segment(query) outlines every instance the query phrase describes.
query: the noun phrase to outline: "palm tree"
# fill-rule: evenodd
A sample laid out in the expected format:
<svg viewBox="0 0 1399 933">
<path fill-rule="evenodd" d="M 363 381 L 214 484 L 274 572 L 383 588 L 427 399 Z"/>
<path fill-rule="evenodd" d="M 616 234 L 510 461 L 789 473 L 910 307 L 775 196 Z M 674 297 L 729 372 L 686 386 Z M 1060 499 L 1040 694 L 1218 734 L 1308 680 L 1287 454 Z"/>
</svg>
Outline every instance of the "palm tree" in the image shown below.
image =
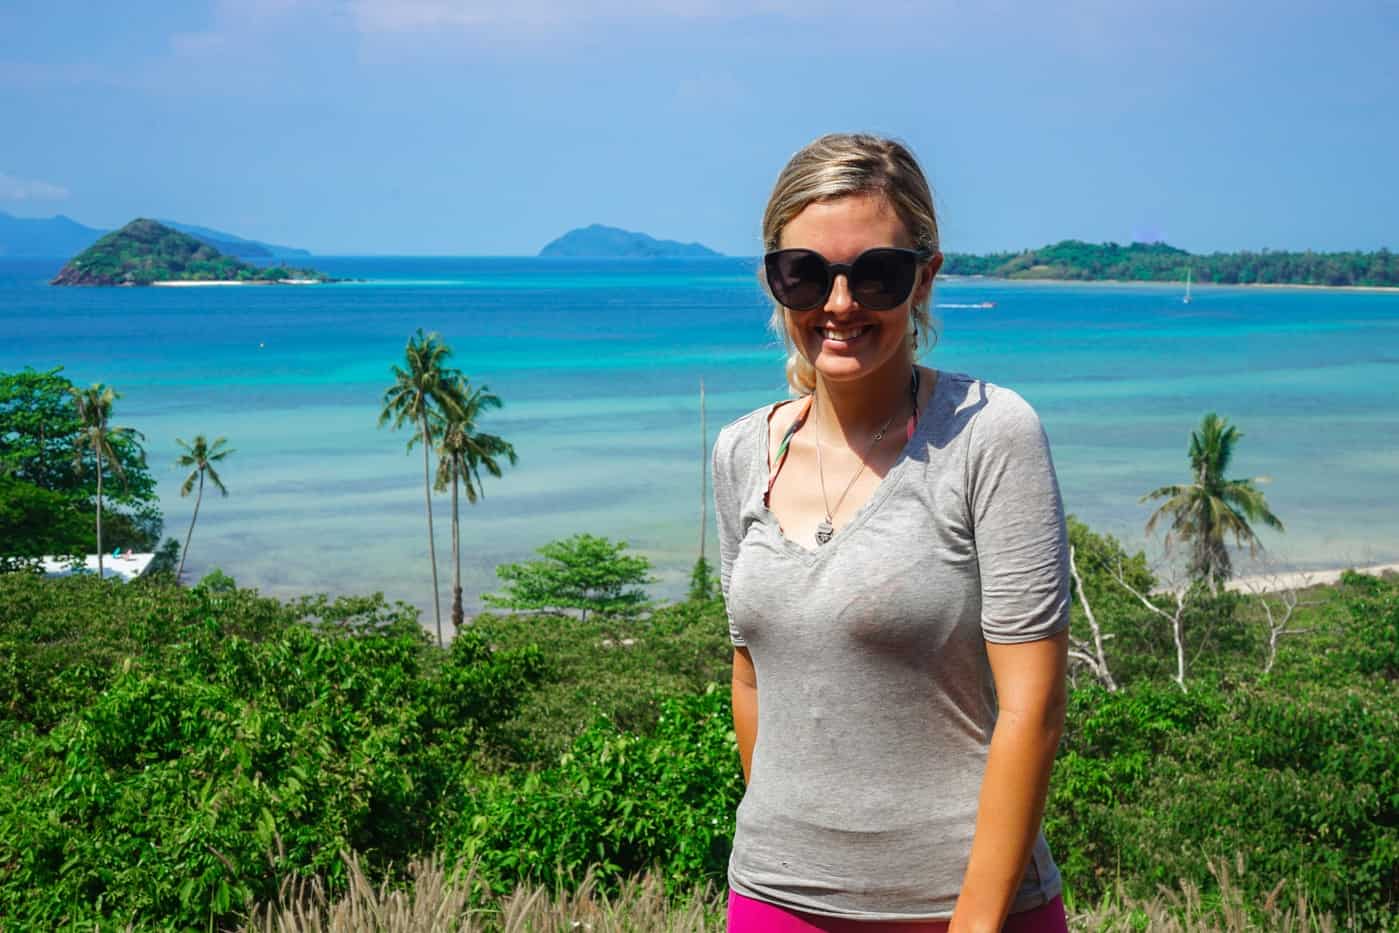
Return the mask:
<svg viewBox="0 0 1399 933">
<path fill-rule="evenodd" d="M 1262 493 L 1254 484 L 1267 479 L 1225 479 L 1236 444 L 1244 434 L 1214 413 L 1205 415 L 1198 430 L 1192 432 L 1189 450 L 1193 483 L 1162 486 L 1142 497 L 1141 502 L 1159 499 L 1166 500 L 1148 520 L 1145 530 L 1149 536 L 1160 519 L 1170 518 L 1171 526 L 1166 538 L 1167 548 L 1176 540 L 1186 541 L 1191 548 L 1190 571 L 1192 578 L 1206 580 L 1212 591 L 1232 574 L 1232 565 L 1225 541 L 1226 535 L 1232 535 L 1236 546 L 1247 545 L 1251 556 L 1262 546 L 1249 523 L 1258 521 L 1279 531 L 1284 530 L 1281 522 L 1270 510 Z"/>
<path fill-rule="evenodd" d="M 104 548 L 102 538 L 102 515 L 104 460 L 125 486 L 126 476 L 115 446 L 116 442 L 129 438 L 144 440 L 144 436 L 134 429 L 109 425 L 113 402 L 121 396 L 110 387 L 99 382 L 85 389 L 69 387 L 83 431 L 75 440 L 74 463 L 76 471 L 83 471 L 85 454 L 90 450 L 96 460 L 96 540 L 99 578 L 104 577 Z"/>
<path fill-rule="evenodd" d="M 186 497 L 197 484 L 197 495 L 194 510 L 175 579 L 180 580 L 201 502 L 206 475 L 224 497 L 229 494 L 213 465 L 235 451 L 225 448 L 226 438 L 220 436 L 210 445 L 203 434 L 196 435 L 192 445 L 177 437 L 177 443 L 186 451 L 176 459 L 176 467 L 191 469 L 180 490 L 181 497 Z"/>
<path fill-rule="evenodd" d="M 517 462 L 517 455 L 512 445 L 499 436 L 478 431 L 476 421 L 486 409 L 501 409 L 503 402 L 484 385 L 474 390 L 467 379 L 462 378 L 454 389 L 460 401 L 438 414 L 441 437 L 435 487 L 440 493 L 450 485 L 452 496 L 452 549 L 454 569 L 451 621 L 455 632 L 459 632 L 463 622 L 459 520 L 459 486 L 464 488 L 468 504 L 475 504 L 484 494 L 480 472 L 483 467 L 492 477 L 501 478 L 502 472 L 498 458 L 506 458 L 512 466 Z"/>
<path fill-rule="evenodd" d="M 388 387 L 383 396 L 379 427 L 391 423 L 394 430 L 411 423 L 418 431 L 407 443 L 408 451 L 418 442 L 423 443 L 425 496 L 434 597 L 433 607 L 439 645 L 444 645 L 441 621 L 432 513 L 429 454 L 433 444 L 432 416 L 462 405 L 462 400 L 457 396 L 458 384 L 462 379 L 460 372 L 444 365 L 452 352 L 436 332 L 425 335 L 420 327 L 407 344 L 405 352 L 406 369 L 393 365 L 394 383 Z"/>
</svg>

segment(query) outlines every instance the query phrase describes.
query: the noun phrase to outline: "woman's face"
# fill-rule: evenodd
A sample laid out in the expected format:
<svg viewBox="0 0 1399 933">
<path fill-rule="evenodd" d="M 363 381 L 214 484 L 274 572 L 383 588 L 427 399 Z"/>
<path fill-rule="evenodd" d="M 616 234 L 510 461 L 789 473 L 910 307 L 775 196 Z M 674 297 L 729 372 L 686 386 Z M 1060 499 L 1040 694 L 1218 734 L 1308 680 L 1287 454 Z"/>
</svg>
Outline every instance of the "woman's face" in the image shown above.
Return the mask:
<svg viewBox="0 0 1399 933">
<path fill-rule="evenodd" d="M 891 366 L 902 368 L 907 362 L 911 304 L 927 297 L 935 270 L 931 263 L 920 267 L 918 280 L 909 299 L 891 310 L 869 311 L 853 301 L 845 275 L 838 275 L 824 306 L 810 311 L 784 311 L 789 338 L 822 378 L 829 381 L 857 381 Z M 914 243 L 903 223 L 882 193 L 866 193 L 810 203 L 782 229 L 779 247 L 812 249 L 833 263 L 851 263 L 865 250 L 876 247 L 914 248 Z"/>
</svg>

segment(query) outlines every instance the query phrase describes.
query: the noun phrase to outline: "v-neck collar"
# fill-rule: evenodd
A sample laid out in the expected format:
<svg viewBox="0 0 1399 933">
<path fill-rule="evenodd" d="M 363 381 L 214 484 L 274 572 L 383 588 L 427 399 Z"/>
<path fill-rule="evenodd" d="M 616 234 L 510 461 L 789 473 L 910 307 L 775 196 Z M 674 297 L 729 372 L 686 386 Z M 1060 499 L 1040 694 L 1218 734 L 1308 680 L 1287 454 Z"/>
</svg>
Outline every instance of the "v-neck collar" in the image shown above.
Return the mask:
<svg viewBox="0 0 1399 933">
<path fill-rule="evenodd" d="M 782 549 L 811 565 L 838 549 L 838 545 L 859 528 L 895 490 L 901 480 L 911 453 L 925 437 L 935 419 L 937 403 L 945 382 L 941 370 L 932 370 L 934 382 L 923 415 L 918 420 L 913 433 L 906 441 L 898 456 L 870 495 L 845 524 L 839 527 L 825 544 L 809 548 L 786 536 L 777 518 L 765 501 L 771 466 L 771 419 L 779 406 L 796 400 L 773 402 L 763 418 L 757 419 L 759 429 L 762 433 L 761 446 L 763 457 L 754 459 L 761 469 L 757 509 L 762 523 L 778 541 Z"/>
</svg>

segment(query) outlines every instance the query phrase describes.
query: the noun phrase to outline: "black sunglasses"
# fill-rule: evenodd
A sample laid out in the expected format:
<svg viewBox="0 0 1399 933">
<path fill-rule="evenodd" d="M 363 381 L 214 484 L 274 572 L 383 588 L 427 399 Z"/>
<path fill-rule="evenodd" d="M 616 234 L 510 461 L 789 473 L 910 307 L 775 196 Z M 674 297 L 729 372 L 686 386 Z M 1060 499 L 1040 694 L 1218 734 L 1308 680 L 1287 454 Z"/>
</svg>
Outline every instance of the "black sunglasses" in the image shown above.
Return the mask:
<svg viewBox="0 0 1399 933">
<path fill-rule="evenodd" d="M 783 249 L 765 253 L 764 262 L 768 286 L 775 299 L 789 309 L 800 311 L 814 310 L 824 305 L 833 287 L 836 275 L 845 275 L 852 298 L 864 308 L 877 311 L 889 310 L 898 306 L 908 299 L 916 283 L 918 265 L 932 258 L 933 250 L 889 247 L 876 247 L 863 252 L 851 264 L 831 263 L 819 253 L 808 249 Z"/>
</svg>

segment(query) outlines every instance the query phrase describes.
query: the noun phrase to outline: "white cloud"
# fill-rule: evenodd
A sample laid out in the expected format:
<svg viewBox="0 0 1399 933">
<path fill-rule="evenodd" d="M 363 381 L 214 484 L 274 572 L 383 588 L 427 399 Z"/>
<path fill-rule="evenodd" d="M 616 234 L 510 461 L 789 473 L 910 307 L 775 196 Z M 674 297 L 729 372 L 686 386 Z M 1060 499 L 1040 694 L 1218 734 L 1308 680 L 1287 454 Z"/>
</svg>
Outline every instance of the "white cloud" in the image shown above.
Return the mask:
<svg viewBox="0 0 1399 933">
<path fill-rule="evenodd" d="M 13 201 L 48 200 L 63 200 L 68 198 L 70 194 L 69 190 L 61 186 L 38 180 L 25 179 L 0 171 L 0 200 Z"/>
<path fill-rule="evenodd" d="M 759 16 L 812 20 L 830 15 L 837 5 L 827 0 L 651 0 L 644 2 L 634 0 L 351 0 L 350 8 L 357 29 L 367 33 L 419 32 L 443 29 L 519 32 L 548 32 L 595 23 L 654 21 L 719 21 Z"/>
</svg>

